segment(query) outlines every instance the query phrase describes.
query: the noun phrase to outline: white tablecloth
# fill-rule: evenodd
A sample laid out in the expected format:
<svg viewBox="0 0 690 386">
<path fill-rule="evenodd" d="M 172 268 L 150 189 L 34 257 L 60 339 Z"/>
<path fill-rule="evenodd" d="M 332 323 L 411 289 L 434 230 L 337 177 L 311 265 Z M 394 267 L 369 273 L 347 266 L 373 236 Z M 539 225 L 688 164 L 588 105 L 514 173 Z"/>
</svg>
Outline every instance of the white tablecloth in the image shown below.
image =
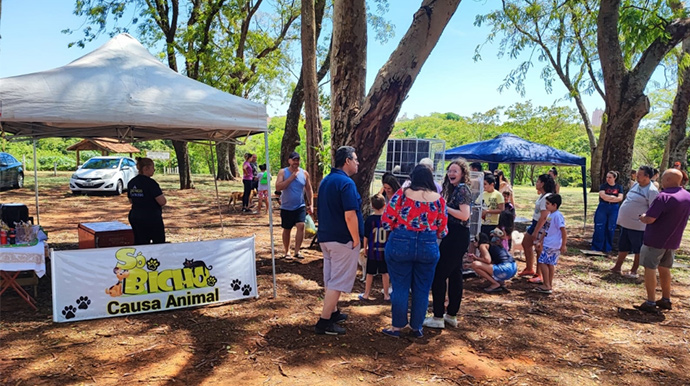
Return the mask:
<svg viewBox="0 0 690 386">
<path fill-rule="evenodd" d="M 33 246 L 15 247 L 0 247 L 0 271 L 24 271 L 33 270 L 39 278 L 45 275 L 45 243 L 42 240 Z"/>
</svg>

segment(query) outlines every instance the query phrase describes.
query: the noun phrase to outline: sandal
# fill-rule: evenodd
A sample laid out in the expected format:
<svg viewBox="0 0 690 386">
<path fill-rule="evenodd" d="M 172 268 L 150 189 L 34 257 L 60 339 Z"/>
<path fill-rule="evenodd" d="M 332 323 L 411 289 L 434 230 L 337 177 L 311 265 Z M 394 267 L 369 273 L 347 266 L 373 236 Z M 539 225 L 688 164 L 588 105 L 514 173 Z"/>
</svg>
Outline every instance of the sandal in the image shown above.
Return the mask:
<svg viewBox="0 0 690 386">
<path fill-rule="evenodd" d="M 535 284 L 543 284 L 543 281 L 541 277 L 540 276 L 536 276 L 527 280 L 530 281 L 528 282 Z"/>
<path fill-rule="evenodd" d="M 399 338 L 400 336 L 400 330 L 394 330 L 391 328 L 386 328 L 381 331 L 384 335 L 385 335 L 396 338 Z"/>
<path fill-rule="evenodd" d="M 536 275 L 536 272 L 532 270 L 525 269 L 519 273 L 518 272 L 518 276 L 532 276 Z"/>
<path fill-rule="evenodd" d="M 294 257 L 298 259 L 303 259 L 305 258 L 299 251 Z"/>
<path fill-rule="evenodd" d="M 361 301 L 371 301 L 375 299 L 366 298 L 363 293 L 362 293 L 358 295 L 358 299 Z"/>
<path fill-rule="evenodd" d="M 504 291 L 506 289 L 502 286 L 497 287 L 492 289 L 488 288 L 490 287 L 484 288 L 484 292 L 489 293 L 496 293 Z"/>
<path fill-rule="evenodd" d="M 293 258 L 290 254 L 286 254 L 282 257 L 287 260 L 292 260 Z"/>
<path fill-rule="evenodd" d="M 544 294 L 552 294 L 553 292 L 552 290 L 543 288 L 541 287 L 537 287 L 532 290 L 535 292 L 536 292 Z"/>
</svg>

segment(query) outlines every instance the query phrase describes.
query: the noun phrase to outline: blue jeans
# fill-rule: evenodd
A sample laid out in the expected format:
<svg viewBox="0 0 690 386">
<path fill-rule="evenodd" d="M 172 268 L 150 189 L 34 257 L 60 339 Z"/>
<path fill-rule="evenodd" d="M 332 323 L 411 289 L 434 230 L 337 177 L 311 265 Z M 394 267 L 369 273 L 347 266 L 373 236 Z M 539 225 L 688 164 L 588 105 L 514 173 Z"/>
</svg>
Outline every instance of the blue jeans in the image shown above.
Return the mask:
<svg viewBox="0 0 690 386">
<path fill-rule="evenodd" d="M 600 202 L 596 210 L 594 217 L 594 231 L 592 241 L 592 249 L 606 253 L 611 251 L 613 242 L 619 208 L 619 203 L 612 203 Z"/>
<path fill-rule="evenodd" d="M 412 300 L 409 323 L 412 330 L 421 330 L 429 302 L 429 293 L 434 276 L 435 269 L 440 255 L 435 231 L 429 231 L 419 232 L 395 229 L 389 237 L 385 247 L 385 258 L 393 290 L 391 295 L 392 315 L 392 326 L 398 328 L 404 328 L 408 323 L 407 311 L 410 288 L 412 291 L 411 296 Z"/>
</svg>

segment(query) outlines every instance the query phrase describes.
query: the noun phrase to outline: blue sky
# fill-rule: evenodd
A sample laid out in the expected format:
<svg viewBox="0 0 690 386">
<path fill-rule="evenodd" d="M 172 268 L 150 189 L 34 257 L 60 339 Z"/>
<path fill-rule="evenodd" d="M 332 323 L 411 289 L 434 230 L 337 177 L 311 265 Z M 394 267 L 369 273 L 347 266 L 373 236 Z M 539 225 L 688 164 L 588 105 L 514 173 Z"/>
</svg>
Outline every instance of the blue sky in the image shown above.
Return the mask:
<svg viewBox="0 0 690 386">
<path fill-rule="evenodd" d="M 540 69 L 539 64 L 532 71 L 524 98 L 512 89 L 499 93 L 497 89 L 508 72 L 519 64 L 517 60 L 500 59 L 496 58 L 497 45 L 485 47 L 482 52 L 483 60 L 477 63 L 472 60 L 475 47 L 483 42 L 488 32 L 488 28 L 478 28 L 473 25 L 475 16 L 500 6 L 500 0 L 463 0 L 459 7 L 421 71 L 402 107 L 400 115 L 406 114 L 411 118 L 416 115 L 424 116 L 434 112 L 454 112 L 464 116 L 469 116 L 476 112 L 484 112 L 498 106 L 507 106 L 530 99 L 534 105 L 549 106 L 561 98 L 558 104 L 575 108 L 574 103 L 562 99 L 566 93 L 565 88 L 556 81 L 553 93 L 547 94 L 538 73 Z M 108 37 L 102 36 L 82 49 L 77 47 L 67 48 L 68 43 L 78 39 L 74 36 L 64 35 L 61 30 L 68 28 L 79 31 L 84 21 L 73 14 L 74 0 L 10 0 L 3 2 L 0 30 L 0 77 L 5 77 L 46 70 L 64 65 L 82 56 L 106 42 Z M 411 23 L 413 14 L 421 4 L 421 0 L 388 0 L 391 5 L 386 17 L 395 27 L 395 36 L 385 45 L 375 41 L 370 33 L 368 56 L 367 87 L 371 85 L 378 70 L 386 61 Z M 590 113 L 596 108 L 603 108 L 604 104 L 598 96 L 585 97 L 585 103 Z M 276 102 L 267 107 L 269 115 L 284 115 L 288 107 Z"/>
</svg>

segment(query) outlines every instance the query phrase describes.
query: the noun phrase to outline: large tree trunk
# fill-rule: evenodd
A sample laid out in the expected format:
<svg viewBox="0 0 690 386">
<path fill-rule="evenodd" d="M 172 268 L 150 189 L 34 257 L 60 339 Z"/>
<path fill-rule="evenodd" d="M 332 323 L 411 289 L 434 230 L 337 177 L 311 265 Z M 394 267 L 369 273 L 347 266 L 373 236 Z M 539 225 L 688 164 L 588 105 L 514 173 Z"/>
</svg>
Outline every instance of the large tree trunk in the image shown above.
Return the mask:
<svg viewBox="0 0 690 386">
<path fill-rule="evenodd" d="M 676 19 L 665 26 L 665 34 L 652 42 L 644 51 L 631 71 L 626 69 L 618 34 L 618 27 L 620 0 L 602 0 L 597 20 L 598 34 L 597 46 L 604 79 L 606 99 L 606 112 L 607 118 L 605 139 L 598 144 L 602 147 L 602 161 L 600 169 L 600 179 L 609 170 L 616 170 L 622 172 L 619 181 L 624 187 L 629 181 L 629 171 L 631 167 L 634 140 L 640 121 L 649 112 L 649 101 L 644 90 L 651 76 L 663 58 L 672 48 L 690 35 L 690 19 Z"/>
<path fill-rule="evenodd" d="M 233 176 L 240 176 L 240 169 L 239 169 L 237 164 L 236 149 L 236 144 L 232 143 L 231 143 L 229 144 L 228 145 L 228 158 L 230 169 L 230 174 Z"/>
<path fill-rule="evenodd" d="M 288 155 L 292 152 L 300 145 L 300 139 L 298 130 L 302 107 L 304 102 L 303 76 L 300 74 L 298 81 L 293 91 L 289 106 L 287 111 L 284 132 L 281 143 L 280 164 L 281 168 L 288 166 Z"/>
<path fill-rule="evenodd" d="M 600 183 L 602 181 L 601 168 L 602 159 L 603 153 L 603 148 L 602 144 L 605 138 L 608 118 L 605 113 L 603 116 L 596 148 L 592 151 L 591 155 L 590 168 L 590 175 L 591 179 L 590 184 L 590 192 L 598 192 Z"/>
<path fill-rule="evenodd" d="M 229 143 L 220 143 L 216 145 L 218 161 L 218 171 L 217 180 L 232 180 L 239 175 L 238 172 L 238 168 L 236 160 L 236 145 Z"/>
<path fill-rule="evenodd" d="M 233 180 L 235 175 L 232 173 L 230 163 L 228 148 L 229 144 L 227 143 L 219 143 L 216 145 L 217 161 L 218 167 L 217 180 Z"/>
<path fill-rule="evenodd" d="M 681 70 L 681 63 L 684 57 L 690 54 L 690 38 L 683 41 L 683 49 L 678 61 L 679 70 L 677 91 L 672 108 L 672 116 L 667 143 L 665 148 L 664 157 L 664 161 L 661 166 L 662 172 L 668 167 L 672 167 L 673 163 L 677 161 L 681 162 L 683 169 L 687 168 L 687 154 L 690 141 L 686 135 L 688 112 L 690 105 L 690 66 Z"/>
<path fill-rule="evenodd" d="M 351 2 L 336 2 L 334 13 L 334 54 L 331 67 L 332 79 L 332 150 L 343 144 L 350 144 L 356 148 L 360 164 L 359 171 L 353 178 L 362 197 L 367 197 L 378 159 L 391 131 L 402 104 L 426 60 L 435 46 L 445 27 L 460 4 L 460 0 L 424 0 L 418 11 L 414 14 L 412 24 L 389 59 L 378 72 L 372 87 L 363 103 L 356 99 L 365 78 L 359 76 L 364 67 L 364 59 L 359 57 L 363 52 L 363 38 L 356 26 L 365 11 L 363 3 L 358 3 L 360 8 L 351 8 Z"/>
<path fill-rule="evenodd" d="M 301 110 L 304 102 L 304 95 L 303 78 L 301 72 L 292 95 L 286 116 L 286 120 L 285 124 L 284 133 L 281 143 L 280 163 L 281 167 L 288 167 L 288 155 L 295 150 L 300 144 L 300 139 L 298 131 Z M 329 72 L 330 66 L 330 60 L 332 45 L 330 43 L 329 49 L 322 65 L 317 74 L 317 82 L 321 82 Z"/>
<path fill-rule="evenodd" d="M 302 21 L 301 28 L 302 70 L 302 77 L 304 81 L 305 115 L 306 120 L 307 152 L 307 171 L 310 175 L 312 188 L 317 191 L 323 176 L 321 155 L 324 149 L 323 142 L 323 133 L 320 118 L 318 101 L 319 103 L 318 86 L 316 68 L 316 56 L 315 15 L 314 4 L 312 0 L 302 1 L 301 14 Z"/>
<path fill-rule="evenodd" d="M 613 170 L 619 172 L 619 177 L 618 182 L 623 186 L 628 186 L 632 164 L 633 147 L 636 133 L 639 127 L 640 121 L 649 111 L 650 107 L 649 100 L 645 94 L 637 95 L 637 100 L 624 99 L 622 104 L 616 107 L 616 114 L 609 114 L 610 119 L 606 123 L 606 135 L 603 142 L 602 155 L 602 159 L 600 171 L 600 181 L 596 181 L 597 184 L 603 183 L 603 179 L 608 171 Z M 610 112 L 608 105 L 605 111 Z"/>
<path fill-rule="evenodd" d="M 192 182 L 190 168 L 190 164 L 187 143 L 183 141 L 176 141 L 175 139 L 172 143 L 176 153 L 178 165 L 180 182 L 180 189 L 191 189 L 194 187 Z"/>
<path fill-rule="evenodd" d="M 304 101 L 304 82 L 301 70 L 299 77 L 291 98 L 287 113 L 283 137 L 281 143 L 280 163 L 281 167 L 288 167 L 288 155 L 295 150 L 300 144 L 300 139 L 298 131 L 300 116 Z M 325 0 L 316 0 L 315 5 L 315 41 L 317 41 L 320 35 L 325 7 Z M 329 49 L 322 65 L 317 74 L 317 83 L 321 81 L 329 71 L 331 50 L 332 44 L 329 44 Z"/>
<path fill-rule="evenodd" d="M 365 94 L 367 33 L 365 0 L 358 0 L 344 1 L 334 1 L 333 20 L 333 33 L 331 69 L 331 154 L 333 159 L 337 149 L 343 145 L 362 146 L 353 142 L 350 137 L 355 126 L 353 122 L 363 103 Z M 360 157 L 360 170 L 367 164 Z M 364 149 L 357 148 L 358 156 Z"/>
</svg>

